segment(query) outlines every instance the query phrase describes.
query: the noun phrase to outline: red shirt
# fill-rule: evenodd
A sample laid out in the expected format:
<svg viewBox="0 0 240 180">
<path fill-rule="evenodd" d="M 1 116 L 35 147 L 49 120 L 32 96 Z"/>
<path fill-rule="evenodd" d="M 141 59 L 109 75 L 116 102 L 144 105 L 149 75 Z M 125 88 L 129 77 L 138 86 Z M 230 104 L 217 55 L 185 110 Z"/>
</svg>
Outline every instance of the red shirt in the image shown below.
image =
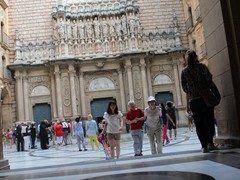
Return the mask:
<svg viewBox="0 0 240 180">
<path fill-rule="evenodd" d="M 56 124 L 54 127 L 55 134 L 58 138 L 59 137 L 63 136 L 63 126 L 60 124 Z"/>
<path fill-rule="evenodd" d="M 131 121 L 135 119 L 135 118 L 139 118 L 144 116 L 144 113 L 141 109 L 137 108 L 133 109 L 135 110 L 130 109 L 127 113 L 126 115 L 126 119 Z M 142 121 L 137 121 L 137 123 L 134 123 L 130 124 L 131 130 L 135 130 L 143 128 L 142 127 Z"/>
</svg>

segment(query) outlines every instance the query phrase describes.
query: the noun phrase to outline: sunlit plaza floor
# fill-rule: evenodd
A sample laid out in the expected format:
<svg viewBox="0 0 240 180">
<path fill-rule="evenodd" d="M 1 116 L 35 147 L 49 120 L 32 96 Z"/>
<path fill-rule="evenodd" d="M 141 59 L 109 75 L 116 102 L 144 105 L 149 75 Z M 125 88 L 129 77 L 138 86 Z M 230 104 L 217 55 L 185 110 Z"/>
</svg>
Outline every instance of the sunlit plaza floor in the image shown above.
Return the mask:
<svg viewBox="0 0 240 180">
<path fill-rule="evenodd" d="M 15 145 L 11 150 L 8 146 L 4 148 L 4 158 L 9 160 L 10 170 L 6 170 L 0 171 L 0 179 L 44 179 L 48 180 L 55 179 L 59 180 L 72 179 L 96 179 L 100 178 L 109 179 L 157 179 L 162 178 L 167 179 L 217 179 L 221 180 L 230 179 L 234 180 L 240 178 L 240 149 L 230 149 L 220 148 L 220 150 L 208 153 L 202 153 L 200 144 L 195 131 L 191 132 L 186 128 L 178 128 L 178 135 L 176 140 L 172 140 L 169 144 L 163 147 L 163 154 L 152 156 L 150 150 L 148 139 L 146 134 L 144 134 L 143 153 L 143 157 L 134 157 L 133 148 L 133 142 L 130 134 L 122 134 L 121 155 L 119 160 L 105 160 L 105 155 L 102 149 L 91 150 L 89 141 L 86 137 L 86 142 L 88 151 L 78 151 L 76 140 L 73 138 L 73 145 L 63 146 L 52 146 L 47 150 L 41 150 L 38 143 L 38 149 L 31 150 L 27 152 L 17 152 Z"/>
</svg>

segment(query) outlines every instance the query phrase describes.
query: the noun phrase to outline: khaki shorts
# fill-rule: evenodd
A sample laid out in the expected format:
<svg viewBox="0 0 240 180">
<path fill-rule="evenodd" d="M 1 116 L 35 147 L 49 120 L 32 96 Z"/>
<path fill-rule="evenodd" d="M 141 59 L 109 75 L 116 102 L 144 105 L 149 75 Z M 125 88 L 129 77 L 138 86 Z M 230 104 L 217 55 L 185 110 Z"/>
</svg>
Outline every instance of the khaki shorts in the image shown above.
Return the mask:
<svg viewBox="0 0 240 180">
<path fill-rule="evenodd" d="M 114 134 L 112 133 L 107 133 L 107 136 L 108 140 L 120 140 L 121 138 L 121 134 L 119 133 Z"/>
</svg>

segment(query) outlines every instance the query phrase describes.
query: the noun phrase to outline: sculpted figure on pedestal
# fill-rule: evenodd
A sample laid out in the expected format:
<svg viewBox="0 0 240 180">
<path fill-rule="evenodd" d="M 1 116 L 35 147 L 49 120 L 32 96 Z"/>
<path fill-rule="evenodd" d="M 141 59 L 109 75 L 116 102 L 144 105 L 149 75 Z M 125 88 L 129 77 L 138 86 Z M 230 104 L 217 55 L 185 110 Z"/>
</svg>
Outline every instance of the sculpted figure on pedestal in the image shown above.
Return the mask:
<svg viewBox="0 0 240 180">
<path fill-rule="evenodd" d="M 86 25 L 86 34 L 88 38 L 92 38 L 93 36 L 93 27 L 92 23 L 88 17 Z"/>
<path fill-rule="evenodd" d="M 72 31 L 71 20 L 69 19 L 67 19 L 67 26 L 66 24 L 67 30 L 67 36 L 68 40 L 71 40 L 72 38 Z"/>
<path fill-rule="evenodd" d="M 123 34 L 126 35 L 127 33 L 127 27 L 126 16 L 124 15 L 123 14 L 121 18 L 122 30 Z"/>
<path fill-rule="evenodd" d="M 121 24 L 121 19 L 120 21 L 119 16 L 116 16 L 115 25 L 116 32 L 117 36 L 121 36 L 122 35 L 121 30 L 122 29 Z"/>
<path fill-rule="evenodd" d="M 128 22 L 130 33 L 134 33 L 135 27 L 135 19 L 132 13 L 131 12 L 129 18 Z"/>
<path fill-rule="evenodd" d="M 58 27 L 57 20 L 55 19 L 53 19 L 53 40 L 56 41 L 57 41 L 59 37 L 58 34 Z"/>
<path fill-rule="evenodd" d="M 76 20 L 75 19 L 73 20 L 72 31 L 73 39 L 76 40 L 77 39 L 77 35 L 78 31 L 77 33 L 78 29 L 77 24 L 76 25 Z"/>
<path fill-rule="evenodd" d="M 80 39 L 84 39 L 85 37 L 85 26 L 82 20 L 83 19 L 80 19 L 79 26 L 79 35 Z"/>
<path fill-rule="evenodd" d="M 65 23 L 63 22 L 63 18 L 61 18 L 59 19 L 58 28 L 58 35 L 60 40 L 63 40 L 64 39 L 65 31 Z"/>
<path fill-rule="evenodd" d="M 111 15 L 109 22 L 109 23 L 110 36 L 115 36 L 116 35 L 115 30 L 115 22 L 112 16 Z"/>
<path fill-rule="evenodd" d="M 109 33 L 109 27 L 108 22 L 107 22 L 105 17 L 104 16 L 102 22 L 103 36 L 106 37 L 107 37 Z"/>
<path fill-rule="evenodd" d="M 96 39 L 100 39 L 101 37 L 101 26 L 100 22 L 99 22 L 97 17 L 95 17 L 93 22 L 94 28 L 95 37 Z"/>
</svg>

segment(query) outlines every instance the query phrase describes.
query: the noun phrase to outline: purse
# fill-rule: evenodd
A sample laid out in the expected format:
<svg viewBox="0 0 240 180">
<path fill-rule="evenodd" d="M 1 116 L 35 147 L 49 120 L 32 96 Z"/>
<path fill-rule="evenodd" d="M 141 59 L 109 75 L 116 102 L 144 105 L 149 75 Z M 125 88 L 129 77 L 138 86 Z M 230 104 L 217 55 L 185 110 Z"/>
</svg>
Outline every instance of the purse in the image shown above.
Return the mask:
<svg viewBox="0 0 240 180">
<path fill-rule="evenodd" d="M 216 106 L 220 103 L 221 99 L 220 93 L 219 92 L 215 84 L 214 83 L 213 81 L 212 84 L 208 89 L 205 89 L 200 91 L 199 89 L 199 93 L 204 100 L 204 101 L 208 107 L 212 107 Z"/>
<path fill-rule="evenodd" d="M 208 107 L 212 107 L 216 106 L 220 103 L 221 99 L 221 96 L 217 87 L 213 81 L 211 81 L 211 82 L 208 86 L 208 88 L 204 89 L 199 88 L 199 85 L 195 83 L 195 82 L 191 75 L 190 71 L 189 70 L 190 77 L 194 83 L 197 88 L 200 95 L 203 99 L 205 103 Z"/>
</svg>

